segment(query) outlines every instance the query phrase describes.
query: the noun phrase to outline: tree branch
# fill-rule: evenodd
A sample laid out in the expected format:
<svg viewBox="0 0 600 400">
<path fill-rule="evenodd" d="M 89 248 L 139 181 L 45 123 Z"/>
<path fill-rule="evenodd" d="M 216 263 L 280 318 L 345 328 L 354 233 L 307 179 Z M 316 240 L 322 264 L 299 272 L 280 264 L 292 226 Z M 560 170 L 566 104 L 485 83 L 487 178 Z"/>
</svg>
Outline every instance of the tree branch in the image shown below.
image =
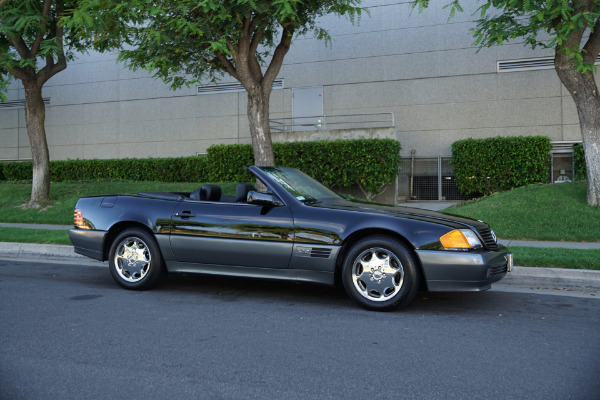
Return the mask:
<svg viewBox="0 0 600 400">
<path fill-rule="evenodd" d="M 283 30 L 281 39 L 273 54 L 273 56 L 265 74 L 263 79 L 264 83 L 263 88 L 271 90 L 272 84 L 280 71 L 283 60 L 290 47 L 292 38 L 295 31 L 295 28 L 284 28 Z"/>
<path fill-rule="evenodd" d="M 586 43 L 583 48 L 585 50 L 584 57 L 584 61 L 590 63 L 594 63 L 597 57 L 600 53 L 600 19 L 598 19 L 593 27 L 593 31 L 590 35 Z"/>
<path fill-rule="evenodd" d="M 31 55 L 36 56 L 39 50 L 42 41 L 44 37 L 44 31 L 46 30 L 47 22 L 47 18 L 49 14 L 51 5 L 53 0 L 45 0 L 42 11 L 42 15 L 40 21 L 40 25 L 37 33 L 36 38 L 31 48 Z"/>
<path fill-rule="evenodd" d="M 226 56 L 221 53 L 215 53 L 216 58 L 219 60 L 227 72 L 233 77 L 239 81 L 240 79 L 237 71 L 236 68 Z"/>
<path fill-rule="evenodd" d="M 16 37 L 7 35 L 11 43 L 17 51 L 18 53 L 21 57 L 23 59 L 31 58 L 30 53 L 30 51 L 22 37 Z"/>
</svg>

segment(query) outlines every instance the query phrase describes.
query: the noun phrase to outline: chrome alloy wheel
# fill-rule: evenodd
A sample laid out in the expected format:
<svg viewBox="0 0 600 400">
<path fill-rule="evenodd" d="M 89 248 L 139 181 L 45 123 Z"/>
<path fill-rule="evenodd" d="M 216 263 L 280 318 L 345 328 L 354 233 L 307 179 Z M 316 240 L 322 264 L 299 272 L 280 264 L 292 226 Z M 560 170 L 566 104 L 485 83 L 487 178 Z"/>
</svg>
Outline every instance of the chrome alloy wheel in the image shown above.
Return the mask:
<svg viewBox="0 0 600 400">
<path fill-rule="evenodd" d="M 149 270 L 151 262 L 151 256 L 147 244 L 139 238 L 135 237 L 128 237 L 120 242 L 116 250 L 113 262 L 117 273 L 125 281 L 133 283 L 141 281 L 147 274 Z"/>
<path fill-rule="evenodd" d="M 400 291 L 404 280 L 404 272 L 402 264 L 396 255 L 392 252 L 386 249 L 377 247 L 378 248 L 370 248 L 362 252 L 354 261 L 352 268 L 352 279 L 354 286 L 359 294 L 371 301 L 382 302 L 390 299 Z"/>
</svg>

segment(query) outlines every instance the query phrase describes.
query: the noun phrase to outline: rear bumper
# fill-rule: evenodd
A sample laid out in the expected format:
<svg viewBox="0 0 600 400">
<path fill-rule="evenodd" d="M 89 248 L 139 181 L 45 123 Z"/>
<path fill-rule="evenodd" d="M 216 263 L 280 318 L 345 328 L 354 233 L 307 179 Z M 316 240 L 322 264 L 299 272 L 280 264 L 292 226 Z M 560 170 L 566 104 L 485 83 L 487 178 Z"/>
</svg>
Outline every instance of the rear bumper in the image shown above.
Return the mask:
<svg viewBox="0 0 600 400">
<path fill-rule="evenodd" d="M 74 252 L 101 261 L 105 261 L 106 259 L 103 249 L 104 241 L 107 232 L 103 231 L 94 230 L 78 229 L 74 228 L 69 231 L 69 238 L 74 247 Z"/>
<path fill-rule="evenodd" d="M 512 269 L 512 254 L 502 245 L 497 252 L 484 250 L 469 252 L 439 251 L 416 250 L 421 262 L 427 285 L 429 291 L 483 291 L 491 288 L 491 284 L 500 280 Z"/>
</svg>

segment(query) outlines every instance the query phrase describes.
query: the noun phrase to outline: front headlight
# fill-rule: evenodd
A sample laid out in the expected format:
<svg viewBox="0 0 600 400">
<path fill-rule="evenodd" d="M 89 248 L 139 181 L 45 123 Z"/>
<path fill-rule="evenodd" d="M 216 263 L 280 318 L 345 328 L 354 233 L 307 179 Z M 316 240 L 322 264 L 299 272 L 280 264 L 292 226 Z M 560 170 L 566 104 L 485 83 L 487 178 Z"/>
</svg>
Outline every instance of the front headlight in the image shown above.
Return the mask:
<svg viewBox="0 0 600 400">
<path fill-rule="evenodd" d="M 482 247 L 482 243 L 477 236 L 472 230 L 468 229 L 456 229 L 447 233 L 440 237 L 440 241 L 444 249 L 451 250 L 467 250 Z"/>
</svg>

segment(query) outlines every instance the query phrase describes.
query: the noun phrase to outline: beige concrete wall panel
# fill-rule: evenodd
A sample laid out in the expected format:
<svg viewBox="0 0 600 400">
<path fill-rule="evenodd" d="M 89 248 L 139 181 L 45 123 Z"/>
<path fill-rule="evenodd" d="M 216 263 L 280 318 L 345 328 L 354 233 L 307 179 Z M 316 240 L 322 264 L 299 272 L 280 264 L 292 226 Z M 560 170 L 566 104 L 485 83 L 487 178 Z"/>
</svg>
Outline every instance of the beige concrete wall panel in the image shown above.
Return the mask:
<svg viewBox="0 0 600 400">
<path fill-rule="evenodd" d="M 28 141 L 26 146 L 19 147 L 18 152 L 18 159 L 30 159 L 32 158 L 31 147 L 30 149 L 29 144 Z"/>
<path fill-rule="evenodd" d="M 87 61 L 89 62 L 83 63 L 67 63 L 67 69 L 60 72 L 55 75 L 48 80 L 45 85 L 50 86 L 55 86 L 68 85 L 88 83 L 87 78 L 86 69 L 91 67 L 89 65 L 94 63 Z"/>
<path fill-rule="evenodd" d="M 498 99 L 514 99 L 537 98 L 558 97 L 561 93 L 561 83 L 553 69 L 542 70 L 502 73 L 497 74 L 498 86 Z"/>
<path fill-rule="evenodd" d="M 436 53 L 438 60 L 437 64 L 438 68 L 436 75 L 441 77 L 443 76 L 466 75 L 492 73 L 496 73 L 497 65 L 496 48 L 486 48 L 476 53 L 477 49 L 473 48 L 468 49 L 452 50 L 443 51 Z"/>
<path fill-rule="evenodd" d="M 120 74 L 121 66 L 112 59 L 106 60 L 99 60 L 94 62 L 90 62 L 85 64 L 84 75 L 85 82 L 97 82 L 118 80 Z"/>
<path fill-rule="evenodd" d="M 53 106 L 61 105 L 80 104 L 99 102 L 108 102 L 118 100 L 119 94 L 119 81 L 107 81 L 103 82 L 93 82 L 85 84 L 63 85 L 49 87 L 45 95 L 50 98 L 50 104 Z"/>
<path fill-rule="evenodd" d="M 158 119 L 171 119 L 226 116 L 234 116 L 238 114 L 237 100 L 238 98 L 237 93 L 224 93 L 220 94 L 212 94 L 167 98 L 160 99 L 158 110 Z"/>
<path fill-rule="evenodd" d="M 491 128 L 496 127 L 497 120 L 496 113 L 497 102 L 491 101 L 479 101 L 479 102 L 445 103 L 439 105 L 439 118 L 441 126 L 446 129 Z"/>
<path fill-rule="evenodd" d="M 405 106 L 391 109 L 395 115 L 395 120 L 396 126 L 399 132 L 430 131 L 441 129 L 446 125 L 446 121 L 442 118 L 440 118 L 440 105 L 436 104 L 432 104 L 429 105 Z"/>
<path fill-rule="evenodd" d="M 50 159 L 53 160 L 81 159 L 83 158 L 84 152 L 84 145 L 81 144 L 77 145 L 59 145 L 55 146 L 53 145 L 49 145 L 49 149 Z"/>
<path fill-rule="evenodd" d="M 119 141 L 120 136 L 119 132 L 120 128 L 119 122 L 110 122 L 106 123 L 84 124 L 83 143 L 86 144 L 104 144 L 115 143 Z"/>
<path fill-rule="evenodd" d="M 125 143 L 121 144 L 118 148 L 117 158 L 154 158 L 159 157 L 158 148 L 158 142 L 145 142 Z"/>
<path fill-rule="evenodd" d="M 334 60 L 348 59 L 352 55 L 363 57 L 372 57 L 429 52 L 439 50 L 439 41 L 437 40 L 437 32 L 428 27 L 414 27 L 416 28 L 398 29 L 369 32 L 359 34 L 340 36 L 336 37 L 332 49 L 332 56 Z"/>
<path fill-rule="evenodd" d="M 163 83 L 151 77 L 141 78 L 125 80 L 119 80 L 119 100 L 123 101 L 124 100 L 151 99 L 158 97 L 158 86 Z"/>
<path fill-rule="evenodd" d="M 456 23 L 473 21 L 479 14 L 478 9 L 481 5 L 480 3 L 473 1 L 460 2 L 464 12 L 456 12 L 452 19 L 449 19 L 451 8 L 444 8 L 451 1 L 443 0 L 432 0 L 428 8 L 423 11 L 423 13 L 434 12 L 436 17 L 435 24 L 439 24 Z M 416 13 L 417 9 L 413 12 Z"/>
<path fill-rule="evenodd" d="M 290 142 L 320 141 L 325 140 L 339 140 L 385 138 L 396 139 L 396 134 L 394 128 L 372 128 L 368 129 L 358 129 L 336 130 L 303 131 L 299 132 L 272 132 L 272 138 L 273 142 L 279 142 L 283 143 Z"/>
<path fill-rule="evenodd" d="M 565 96 L 560 98 L 561 99 L 562 115 L 562 123 L 567 124 L 579 124 L 579 118 L 575 103 L 571 96 Z"/>
<path fill-rule="evenodd" d="M 582 140 L 581 129 L 579 123 L 575 124 L 568 124 L 563 126 L 562 132 L 562 139 L 558 139 L 561 140 L 566 140 L 564 141 L 573 140 Z"/>
<path fill-rule="evenodd" d="M 58 126 L 46 125 L 46 135 L 49 146 L 76 145 L 84 143 L 84 125 L 80 124 L 81 125 L 66 125 Z"/>
<path fill-rule="evenodd" d="M 168 137 L 169 134 L 163 135 L 159 134 L 159 127 L 156 121 L 150 121 L 133 121 L 121 122 L 119 125 L 119 130 L 118 134 L 119 136 L 118 143 L 141 143 L 158 141 Z"/>
<path fill-rule="evenodd" d="M 223 139 L 237 139 L 237 117 L 207 117 L 205 118 L 196 118 L 169 120 L 162 120 L 158 122 L 159 132 L 157 140 L 166 142 L 172 140 L 191 140 L 210 139 L 217 142 Z"/>
<path fill-rule="evenodd" d="M 17 109 L 0 109 L 0 129 L 18 128 L 19 124 L 19 114 Z M 25 123 L 25 121 L 22 122 Z"/>
<path fill-rule="evenodd" d="M 92 103 L 83 105 L 83 121 L 86 125 L 114 123 L 118 122 L 120 119 L 120 106 L 118 102 L 105 102 L 101 103 Z"/>
<path fill-rule="evenodd" d="M 50 126 L 60 126 L 80 124 L 82 121 L 83 109 L 84 109 L 83 105 L 79 104 L 73 104 L 75 105 L 61 106 L 46 106 L 46 118 L 45 122 L 47 127 Z"/>
<path fill-rule="evenodd" d="M 23 90 L 18 86 L 20 86 L 19 81 L 13 80 L 8 86 L 5 95 L 7 99 L 7 101 L 11 101 L 22 100 L 24 97 Z"/>
<path fill-rule="evenodd" d="M 348 85 L 331 86 L 326 89 L 333 94 L 324 98 L 330 106 L 327 110 L 328 112 L 345 113 L 344 111 L 369 112 L 388 111 L 391 107 L 400 106 L 435 104 L 439 101 L 438 90 L 438 84 L 436 79 L 417 79 L 413 80 L 404 80 Z"/>
<path fill-rule="evenodd" d="M 151 99 L 149 100 L 141 100 L 123 101 L 119 102 L 119 108 L 120 122 L 147 121 L 153 121 L 157 119 L 160 100 L 156 99 Z"/>
<path fill-rule="evenodd" d="M 385 57 L 379 60 L 383 68 L 383 76 L 381 80 L 387 81 L 394 80 L 425 78 L 435 77 L 438 67 L 438 62 L 437 53 L 433 52 L 427 53 L 419 53 Z"/>
<path fill-rule="evenodd" d="M 427 131 L 411 132 L 407 131 L 405 132 L 398 132 L 397 137 L 402 146 L 401 153 L 403 157 L 410 157 L 412 149 L 417 150 L 416 157 L 434 156 L 447 154 L 451 153 L 447 151 L 449 140 L 443 140 L 439 131 Z"/>
<path fill-rule="evenodd" d="M 463 22 L 453 21 L 449 24 L 438 25 L 434 27 L 427 27 L 430 31 L 429 36 L 438 42 L 438 46 L 437 50 L 469 49 L 476 48 L 474 44 L 475 40 L 471 29 L 475 28 L 475 23 L 470 21 Z"/>
<path fill-rule="evenodd" d="M 20 147 L 27 146 L 29 146 L 29 139 L 27 130 L 25 126 L 23 126 L 18 128 L 18 142 Z"/>
<path fill-rule="evenodd" d="M 116 62 L 118 54 L 118 51 L 106 52 L 99 52 L 91 50 L 84 54 L 78 53 L 74 54 L 76 58 L 69 63 L 72 64 L 80 64 L 90 62 L 97 62 L 106 61 L 110 60 Z"/>
<path fill-rule="evenodd" d="M 516 39 L 507 44 L 497 47 L 497 57 L 498 61 L 509 60 L 514 60 L 534 58 L 554 57 L 554 50 L 541 47 L 537 47 L 534 49 L 524 44 L 522 40 L 516 40 Z"/>
<path fill-rule="evenodd" d="M 284 65 L 282 68 L 286 87 L 290 88 L 328 85 L 332 84 L 332 75 L 336 75 L 342 73 L 339 69 L 335 69 L 336 65 L 329 62 L 319 62 L 315 63 Z"/>
<path fill-rule="evenodd" d="M 0 159 L 10 159 L 8 160 L 18 159 L 19 155 L 19 151 L 17 147 L 15 146 L 6 145 L 2 145 L 1 147 L 0 145 Z M 5 130 L 0 130 L 0 139 L 2 139 L 4 134 L 3 131 Z"/>
<path fill-rule="evenodd" d="M 269 114 L 274 114 L 286 112 L 291 112 L 291 98 L 289 102 L 285 97 L 289 94 L 291 97 L 291 90 L 287 91 L 280 89 L 275 89 L 277 90 L 272 90 L 270 98 L 269 109 Z M 288 107 L 285 103 L 289 104 L 289 108 L 285 108 Z"/>
<path fill-rule="evenodd" d="M 561 110 L 561 102 L 560 98 L 538 98 L 534 99 L 526 99 L 499 101 L 496 106 L 498 119 L 496 126 L 514 127 L 529 126 L 540 126 L 559 125 L 562 123 Z"/>
<path fill-rule="evenodd" d="M 298 38 L 293 41 L 290 49 L 286 55 L 284 61 L 285 65 L 295 64 L 324 61 L 330 60 L 332 51 L 337 45 L 338 39 L 334 38 L 331 43 L 326 46 L 324 41 L 320 41 L 315 39 Z"/>
<path fill-rule="evenodd" d="M 4 129 L 0 128 L 0 149 L 3 148 L 14 147 L 14 148 L 18 147 L 19 143 L 18 137 L 17 130 L 13 128 L 6 128 Z"/>
<path fill-rule="evenodd" d="M 496 100 L 498 95 L 497 78 L 496 74 L 486 74 L 484 75 L 473 75 L 446 77 L 440 78 L 436 80 L 438 87 L 438 101 L 441 103 L 467 102 L 480 101 L 489 101 Z"/>
<path fill-rule="evenodd" d="M 122 144 L 113 143 L 109 144 L 85 144 L 83 151 L 83 159 L 103 159 L 118 158 L 120 153 L 119 148 Z"/>
</svg>

